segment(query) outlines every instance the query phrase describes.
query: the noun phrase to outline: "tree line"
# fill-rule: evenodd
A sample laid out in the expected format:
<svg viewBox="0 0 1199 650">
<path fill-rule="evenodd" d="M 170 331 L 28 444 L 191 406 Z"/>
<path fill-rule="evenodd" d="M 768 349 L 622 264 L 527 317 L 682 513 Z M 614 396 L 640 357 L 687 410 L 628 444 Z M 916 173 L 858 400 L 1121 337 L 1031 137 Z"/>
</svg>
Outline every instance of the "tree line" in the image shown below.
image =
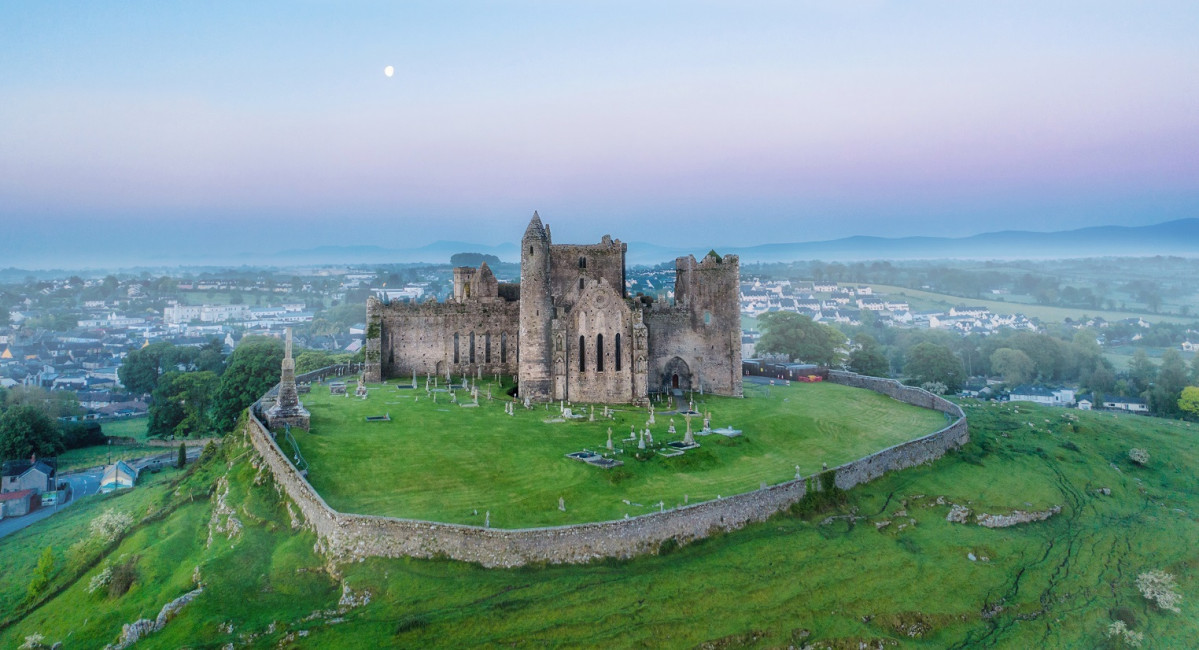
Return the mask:
<svg viewBox="0 0 1199 650">
<path fill-rule="evenodd" d="M 755 348 L 760 355 L 782 355 L 793 360 L 846 369 L 866 375 L 896 378 L 943 393 L 957 393 L 973 377 L 1000 377 L 1008 388 L 1031 383 L 1045 385 L 1072 384 L 1089 393 L 1144 398 L 1152 412 L 1163 417 L 1199 416 L 1199 354 L 1188 364 L 1178 349 L 1164 349 L 1159 363 L 1155 363 L 1142 348 L 1137 348 L 1127 369 L 1118 369 L 1104 355 L 1097 329 L 1074 329 L 1066 325 L 1037 332 L 1006 330 L 989 336 L 973 335 L 962 337 L 943 331 L 861 326 L 835 327 L 813 321 L 809 316 L 788 312 L 771 312 L 757 319 L 763 332 Z M 1196 409 L 1187 410 L 1192 401 L 1197 404 Z"/>
</svg>

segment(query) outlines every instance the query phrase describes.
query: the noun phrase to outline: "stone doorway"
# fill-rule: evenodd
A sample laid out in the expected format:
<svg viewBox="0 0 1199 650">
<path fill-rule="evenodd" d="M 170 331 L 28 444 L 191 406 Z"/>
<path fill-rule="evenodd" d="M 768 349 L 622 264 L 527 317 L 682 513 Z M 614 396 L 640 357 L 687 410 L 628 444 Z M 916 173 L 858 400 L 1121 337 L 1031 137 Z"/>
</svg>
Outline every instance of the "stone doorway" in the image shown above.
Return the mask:
<svg viewBox="0 0 1199 650">
<path fill-rule="evenodd" d="M 679 390 L 691 390 L 692 382 L 692 373 L 687 363 L 681 358 L 676 356 L 669 360 L 664 367 L 659 386 L 660 384 L 666 391 Z"/>
</svg>

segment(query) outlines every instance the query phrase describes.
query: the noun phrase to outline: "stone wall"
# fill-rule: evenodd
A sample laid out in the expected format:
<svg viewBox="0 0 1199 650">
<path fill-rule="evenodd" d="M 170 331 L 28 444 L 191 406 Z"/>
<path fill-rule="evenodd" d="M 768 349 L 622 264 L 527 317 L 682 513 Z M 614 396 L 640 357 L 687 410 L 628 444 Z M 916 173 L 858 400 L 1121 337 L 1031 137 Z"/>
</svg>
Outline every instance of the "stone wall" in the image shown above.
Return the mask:
<svg viewBox="0 0 1199 650">
<path fill-rule="evenodd" d="M 657 551 L 663 542 L 671 539 L 683 544 L 722 531 L 733 531 L 753 522 L 762 521 L 804 498 L 806 481 L 794 480 L 744 494 L 627 519 L 559 527 L 524 529 L 496 529 L 414 520 L 341 513 L 329 507 L 286 457 L 251 408 L 247 431 L 251 442 L 321 540 L 326 551 L 341 559 L 408 556 L 422 558 L 443 557 L 482 564 L 487 567 L 511 567 L 534 563 L 580 563 L 602 558 L 628 558 Z M 894 382 L 833 371 L 828 379 L 837 383 L 871 389 L 902 401 L 949 413 L 954 421 L 943 429 L 925 437 L 884 450 L 832 470 L 836 485 L 845 490 L 890 471 L 933 460 L 968 440 L 966 421 L 959 407 L 935 395 Z"/>
</svg>

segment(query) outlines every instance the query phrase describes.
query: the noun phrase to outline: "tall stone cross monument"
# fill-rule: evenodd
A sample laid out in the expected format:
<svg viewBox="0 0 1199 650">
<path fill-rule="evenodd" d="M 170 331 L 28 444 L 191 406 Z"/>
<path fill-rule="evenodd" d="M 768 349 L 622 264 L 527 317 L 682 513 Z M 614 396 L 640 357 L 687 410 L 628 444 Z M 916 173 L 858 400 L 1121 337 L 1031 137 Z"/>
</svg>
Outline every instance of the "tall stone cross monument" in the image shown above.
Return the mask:
<svg viewBox="0 0 1199 650">
<path fill-rule="evenodd" d="M 292 356 L 292 328 L 286 328 L 285 356 L 282 362 L 281 375 L 276 402 L 266 413 L 268 427 L 274 428 L 281 427 L 285 424 L 309 430 L 310 415 L 299 400 L 295 379 L 295 363 Z"/>
</svg>

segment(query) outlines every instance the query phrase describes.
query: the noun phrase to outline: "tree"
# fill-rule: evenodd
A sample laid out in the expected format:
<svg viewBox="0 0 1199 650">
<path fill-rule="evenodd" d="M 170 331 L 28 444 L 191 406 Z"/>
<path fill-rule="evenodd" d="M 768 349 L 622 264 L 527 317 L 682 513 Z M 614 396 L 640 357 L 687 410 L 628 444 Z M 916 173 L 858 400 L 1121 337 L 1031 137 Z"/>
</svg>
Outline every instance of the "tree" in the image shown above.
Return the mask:
<svg viewBox="0 0 1199 650">
<path fill-rule="evenodd" d="M 1157 368 L 1143 348 L 1138 348 L 1134 351 L 1133 358 L 1129 365 L 1129 373 L 1134 384 L 1132 390 L 1139 394 L 1148 390 L 1156 378 L 1157 372 Z"/>
<path fill-rule="evenodd" d="M 1027 382 L 1032 376 L 1035 371 L 1035 363 L 1024 351 L 1011 348 L 1000 348 L 990 355 L 992 371 L 1003 376 L 1004 382 L 1010 386 L 1015 386 Z"/>
<path fill-rule="evenodd" d="M 61 431 L 42 409 L 27 405 L 11 407 L 0 416 L 0 459 L 27 458 L 35 454 L 39 456 L 54 456 L 62 450 Z"/>
<path fill-rule="evenodd" d="M 213 424 L 218 432 L 227 432 L 232 429 L 242 411 L 257 400 L 279 381 L 283 350 L 282 342 L 277 339 L 257 336 L 248 336 L 243 339 L 230 357 L 225 373 L 221 376 L 213 407 Z"/>
<path fill-rule="evenodd" d="M 815 322 L 808 316 L 790 312 L 771 312 L 758 317 L 758 324 L 764 331 L 756 347 L 757 352 L 768 354 L 782 354 L 793 360 L 828 366 L 838 365 L 841 359 L 840 347 L 845 343 L 845 335 L 834 328 Z"/>
<path fill-rule="evenodd" d="M 52 547 L 47 546 L 42 553 L 34 570 L 31 581 L 28 587 L 28 599 L 32 600 L 39 596 L 49 582 L 53 572 L 54 566 L 54 559 Z"/>
<path fill-rule="evenodd" d="M 118 376 L 123 386 L 133 394 L 148 394 L 153 392 L 164 369 L 163 357 L 175 347 L 168 342 L 160 341 L 129 352 L 118 369 Z"/>
<path fill-rule="evenodd" d="M 182 469 L 185 467 L 187 460 L 187 454 L 186 447 L 184 443 L 180 443 L 177 459 L 176 466 L 178 469 Z"/>
<path fill-rule="evenodd" d="M 162 376 L 153 394 L 153 401 L 149 410 L 148 434 L 157 437 L 175 436 L 180 437 L 211 432 L 213 427 L 212 406 L 220 381 L 211 371 L 183 372 L 172 371 Z"/>
<path fill-rule="evenodd" d="M 1183 412 L 1193 417 L 1199 417 L 1199 387 L 1193 386 L 1187 386 L 1182 391 L 1178 403 L 1178 408 Z"/>
<path fill-rule="evenodd" d="M 1178 403 L 1181 392 L 1186 386 L 1188 381 L 1186 364 L 1179 351 L 1169 347 L 1163 352 L 1161 365 L 1157 373 L 1156 381 L 1149 395 L 1152 410 L 1159 415 L 1178 417 L 1181 413 Z"/>
<path fill-rule="evenodd" d="M 965 375 L 962 364 L 949 347 L 933 343 L 925 342 L 913 346 L 908 352 L 904 368 L 905 373 L 917 384 L 939 382 L 945 385 L 948 392 L 957 392 L 960 388 Z"/>
<path fill-rule="evenodd" d="M 874 338 L 867 334 L 859 334 L 855 339 L 858 347 L 850 353 L 848 360 L 848 367 L 851 371 L 864 375 L 880 377 L 888 377 L 890 373 L 890 364 Z"/>
</svg>

